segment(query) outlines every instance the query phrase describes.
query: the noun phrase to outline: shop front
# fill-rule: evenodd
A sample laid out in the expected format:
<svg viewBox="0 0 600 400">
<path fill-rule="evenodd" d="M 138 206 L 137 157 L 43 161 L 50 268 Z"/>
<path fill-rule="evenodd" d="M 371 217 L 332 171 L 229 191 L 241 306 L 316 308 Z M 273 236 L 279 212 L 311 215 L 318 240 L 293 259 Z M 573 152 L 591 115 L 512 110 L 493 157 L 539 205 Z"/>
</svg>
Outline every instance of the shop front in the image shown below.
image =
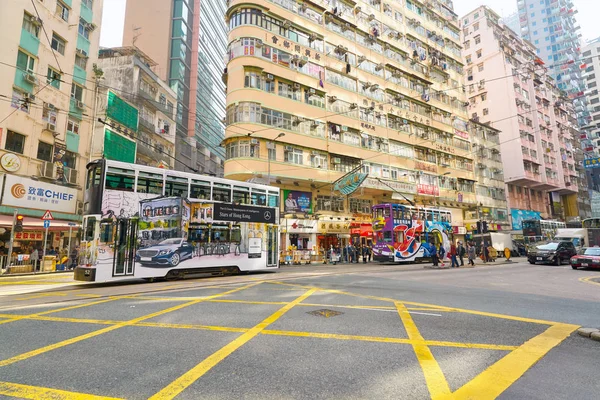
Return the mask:
<svg viewBox="0 0 600 400">
<path fill-rule="evenodd" d="M 281 242 L 284 249 L 290 248 L 290 246 L 300 250 L 313 250 L 317 244 L 317 225 L 318 221 L 313 219 L 304 219 L 282 218 L 280 227 L 282 235 L 283 236 Z"/>
<path fill-rule="evenodd" d="M 350 230 L 350 221 L 347 221 L 345 217 L 343 221 L 340 217 L 330 217 L 328 218 L 323 218 L 318 220 L 318 229 L 317 244 L 320 249 L 326 250 L 332 248 L 341 248 L 347 246 L 351 239 Z"/>
</svg>

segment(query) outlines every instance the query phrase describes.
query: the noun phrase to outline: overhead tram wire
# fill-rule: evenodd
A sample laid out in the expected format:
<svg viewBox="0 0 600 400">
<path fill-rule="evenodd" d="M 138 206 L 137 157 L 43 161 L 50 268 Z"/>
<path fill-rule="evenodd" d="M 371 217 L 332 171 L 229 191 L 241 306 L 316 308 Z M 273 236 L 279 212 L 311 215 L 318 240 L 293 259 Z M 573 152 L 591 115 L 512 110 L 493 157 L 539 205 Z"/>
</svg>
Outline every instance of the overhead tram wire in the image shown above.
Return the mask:
<svg viewBox="0 0 600 400">
<path fill-rule="evenodd" d="M 61 67 L 54 49 L 51 42 L 48 34 L 46 30 L 43 22 L 38 11 L 37 6 L 34 0 L 31 0 L 31 4 L 32 4 L 36 13 L 38 20 L 42 22 L 40 24 L 41 26 L 43 31 L 53 55 L 58 67 L 60 74 L 64 73 Z"/>
</svg>

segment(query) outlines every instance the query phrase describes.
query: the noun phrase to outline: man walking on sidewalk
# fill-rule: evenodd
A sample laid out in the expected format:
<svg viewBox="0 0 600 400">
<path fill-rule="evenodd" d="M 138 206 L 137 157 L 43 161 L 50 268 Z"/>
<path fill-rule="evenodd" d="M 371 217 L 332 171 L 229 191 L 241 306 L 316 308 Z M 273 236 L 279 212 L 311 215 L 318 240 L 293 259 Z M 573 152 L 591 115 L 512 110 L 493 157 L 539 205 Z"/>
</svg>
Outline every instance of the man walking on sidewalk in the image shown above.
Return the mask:
<svg viewBox="0 0 600 400">
<path fill-rule="evenodd" d="M 457 259 L 457 249 L 455 244 L 453 242 L 450 246 L 449 254 L 451 258 L 451 268 L 458 268 L 459 266 Z"/>
<path fill-rule="evenodd" d="M 463 241 L 459 241 L 457 250 L 459 259 L 460 261 L 460 266 L 464 266 L 464 257 L 466 253 L 466 250 L 462 242 Z"/>
<path fill-rule="evenodd" d="M 477 255 L 476 254 L 476 249 L 473 243 L 469 243 L 471 244 L 468 244 L 468 261 L 469 265 L 474 266 L 475 266 L 475 262 L 474 261 Z"/>
</svg>

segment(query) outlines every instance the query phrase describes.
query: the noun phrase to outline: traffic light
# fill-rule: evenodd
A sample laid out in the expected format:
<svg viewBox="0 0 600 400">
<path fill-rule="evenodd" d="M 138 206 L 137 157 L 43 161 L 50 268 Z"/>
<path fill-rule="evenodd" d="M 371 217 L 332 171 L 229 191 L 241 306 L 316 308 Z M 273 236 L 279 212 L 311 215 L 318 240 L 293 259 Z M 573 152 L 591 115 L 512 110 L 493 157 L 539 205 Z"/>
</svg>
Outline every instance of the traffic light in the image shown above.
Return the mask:
<svg viewBox="0 0 600 400">
<path fill-rule="evenodd" d="M 482 233 L 488 233 L 488 226 L 487 221 L 483 221 L 482 224 Z"/>
<path fill-rule="evenodd" d="M 482 223 L 481 221 L 477 221 L 476 226 L 477 224 L 477 233 L 480 234 L 482 233 Z"/>
<path fill-rule="evenodd" d="M 23 230 L 23 219 L 24 219 L 23 215 L 17 215 L 16 217 L 15 232 L 22 232 Z"/>
</svg>

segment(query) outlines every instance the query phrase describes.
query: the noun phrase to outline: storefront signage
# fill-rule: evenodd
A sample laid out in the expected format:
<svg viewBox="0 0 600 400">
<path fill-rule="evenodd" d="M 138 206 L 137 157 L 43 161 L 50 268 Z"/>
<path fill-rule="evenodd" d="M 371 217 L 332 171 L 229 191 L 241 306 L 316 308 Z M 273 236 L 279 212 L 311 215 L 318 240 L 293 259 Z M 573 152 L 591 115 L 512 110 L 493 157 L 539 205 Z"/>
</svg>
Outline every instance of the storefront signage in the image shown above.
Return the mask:
<svg viewBox="0 0 600 400">
<path fill-rule="evenodd" d="M 69 213 L 75 213 L 77 202 L 77 190 L 61 186 L 12 175 L 6 175 L 5 184 L 2 201 L 2 205 L 24 208 L 38 209 Z"/>
<path fill-rule="evenodd" d="M 435 143 L 434 146 L 435 149 L 441 151 L 443 151 L 449 153 L 455 153 L 455 148 L 449 145 L 439 144 L 441 143 Z"/>
<path fill-rule="evenodd" d="M 317 220 L 299 219 L 285 219 L 281 225 L 282 232 L 293 233 L 317 233 Z"/>
<path fill-rule="evenodd" d="M 214 203 L 214 220 L 224 221 L 241 222 L 273 223 L 276 223 L 276 209 L 268 207 L 260 207 L 240 205 L 218 203 Z"/>
<path fill-rule="evenodd" d="M 394 181 L 385 181 L 384 180 L 385 184 L 376 179 L 372 178 L 367 178 L 363 183 L 362 187 L 372 188 L 386 191 L 395 190 L 399 192 L 406 193 L 416 193 L 416 188 L 414 184 L 407 183 Z"/>
<path fill-rule="evenodd" d="M 417 184 L 417 193 L 420 194 L 435 196 L 439 196 L 439 187 L 434 185 L 421 184 Z"/>
<path fill-rule="evenodd" d="M 418 170 L 430 172 L 435 173 L 437 173 L 437 166 L 419 161 L 415 161 L 415 169 Z"/>
<path fill-rule="evenodd" d="M 465 235 L 467 232 L 467 228 L 463 226 L 453 226 L 452 229 L 454 234 Z"/>
<path fill-rule="evenodd" d="M 319 221 L 319 228 L 318 226 L 319 233 L 328 234 L 349 234 L 350 223 L 346 222 L 323 221 Z"/>
<path fill-rule="evenodd" d="M 600 168 L 600 157 L 595 157 L 597 158 L 589 158 L 584 160 L 584 167 L 589 169 L 592 168 Z"/>
<path fill-rule="evenodd" d="M 341 178 L 336 181 L 334 185 L 334 189 L 345 195 L 349 195 L 353 193 L 358 189 L 368 176 L 368 174 L 362 172 L 360 170 L 352 172 L 345 175 Z"/>
<path fill-rule="evenodd" d="M 299 55 L 313 58 L 317 61 L 321 59 L 321 55 L 317 52 L 312 49 L 304 48 L 297 44 L 294 44 L 288 40 L 279 37 L 274 34 L 271 38 L 272 43 L 279 46 L 284 48 L 287 50 L 292 50 Z"/>
<path fill-rule="evenodd" d="M 455 135 L 465 139 L 469 139 L 469 134 L 466 132 L 456 129 L 454 129 L 454 133 Z"/>
<path fill-rule="evenodd" d="M 21 161 L 19 157 L 15 154 L 11 153 L 5 153 L 0 159 L 0 164 L 2 168 L 9 172 L 14 172 L 18 171 L 21 165 Z"/>
<path fill-rule="evenodd" d="M 289 190 L 284 190 L 283 192 L 285 200 L 284 203 L 284 213 L 303 213 L 312 214 L 312 192 L 295 191 Z"/>
<path fill-rule="evenodd" d="M 23 240 L 35 241 L 39 241 L 43 240 L 44 233 L 41 231 L 29 231 L 27 232 L 15 232 L 14 235 L 14 239 L 18 241 Z"/>
<path fill-rule="evenodd" d="M 249 244 L 248 249 L 248 258 L 261 258 L 262 248 L 262 239 L 260 238 L 249 238 L 248 240 Z"/>
</svg>

